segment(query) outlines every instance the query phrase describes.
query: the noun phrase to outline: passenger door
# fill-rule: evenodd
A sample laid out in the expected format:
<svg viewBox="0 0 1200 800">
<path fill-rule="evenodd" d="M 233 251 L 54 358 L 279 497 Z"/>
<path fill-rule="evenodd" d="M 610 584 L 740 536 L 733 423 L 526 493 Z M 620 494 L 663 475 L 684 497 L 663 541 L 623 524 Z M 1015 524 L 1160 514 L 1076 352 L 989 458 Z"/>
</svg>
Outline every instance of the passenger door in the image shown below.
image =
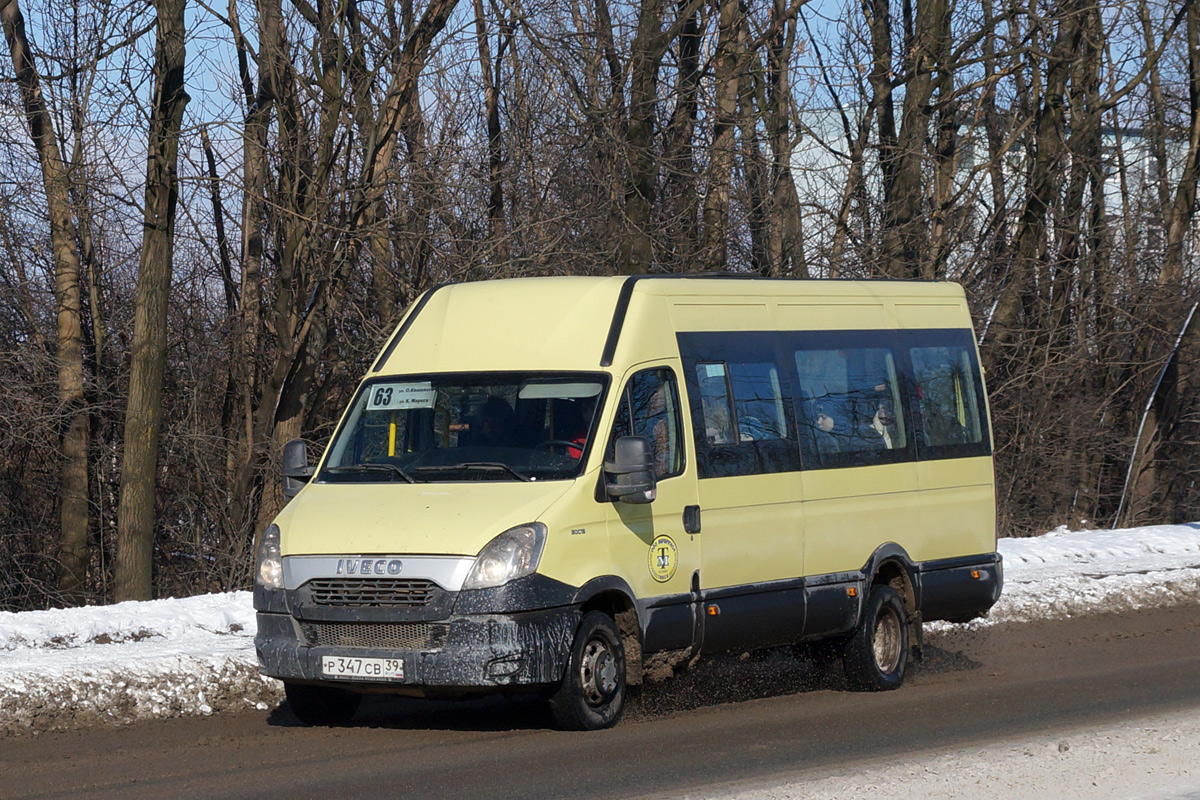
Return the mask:
<svg viewBox="0 0 1200 800">
<path fill-rule="evenodd" d="M 638 371 L 628 378 L 623 387 L 605 451 L 605 461 L 612 460 L 615 440 L 622 436 L 641 436 L 649 442 L 656 462 L 657 494 L 652 503 L 632 504 L 618 501 L 610 503 L 608 514 L 609 540 L 613 561 L 646 609 L 645 650 L 650 651 L 688 648 L 693 643 L 697 623 L 692 602 L 692 577 L 700 563 L 700 537 L 685 527 L 685 512 L 697 504 L 694 470 L 689 470 L 685 456 L 683 418 L 677 377 L 671 367 L 661 366 Z"/>
<path fill-rule="evenodd" d="M 802 509 L 799 492 L 799 452 L 793 430 L 787 379 L 776 358 L 775 337 L 768 333 L 681 334 L 699 473 L 697 493 L 701 508 L 703 549 L 700 582 L 703 595 L 703 649 L 709 651 L 757 647 L 797 640 L 802 634 L 805 616 Z"/>
</svg>

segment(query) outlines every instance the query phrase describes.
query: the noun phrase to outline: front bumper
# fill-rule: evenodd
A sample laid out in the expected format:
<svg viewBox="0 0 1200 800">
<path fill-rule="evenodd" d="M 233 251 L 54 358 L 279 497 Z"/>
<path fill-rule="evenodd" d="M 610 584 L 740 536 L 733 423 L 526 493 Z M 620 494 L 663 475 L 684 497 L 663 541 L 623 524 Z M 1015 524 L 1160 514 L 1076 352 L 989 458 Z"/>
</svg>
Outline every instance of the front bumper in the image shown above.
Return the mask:
<svg viewBox="0 0 1200 800">
<path fill-rule="evenodd" d="M 398 648 L 383 646 L 366 641 L 335 644 L 310 644 L 311 627 L 289 614 L 260 611 L 257 615 L 258 628 L 255 643 L 261 673 L 288 681 L 336 683 L 345 687 L 420 695 L 446 694 L 555 684 L 561 681 L 580 616 L 579 608 L 569 606 L 511 614 L 452 615 L 439 623 L 441 634 L 434 643 Z M 321 672 L 322 657 L 331 655 L 404 660 L 404 680 L 383 683 L 324 677 Z M 401 626 L 412 623 L 395 622 L 381 625 Z"/>
</svg>

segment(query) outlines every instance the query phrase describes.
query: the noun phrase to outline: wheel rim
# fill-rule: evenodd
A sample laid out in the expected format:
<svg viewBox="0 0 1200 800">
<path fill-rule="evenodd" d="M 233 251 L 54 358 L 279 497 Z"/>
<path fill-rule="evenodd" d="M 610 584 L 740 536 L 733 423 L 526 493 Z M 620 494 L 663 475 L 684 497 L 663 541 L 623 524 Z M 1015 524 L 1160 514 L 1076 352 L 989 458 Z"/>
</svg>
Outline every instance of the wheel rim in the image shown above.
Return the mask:
<svg viewBox="0 0 1200 800">
<path fill-rule="evenodd" d="M 585 645 L 580 662 L 580 675 L 584 698 L 590 707 L 598 707 L 608 702 L 616 692 L 618 684 L 617 676 L 618 672 L 616 659 L 612 650 L 607 643 L 599 639 L 592 639 Z"/>
<path fill-rule="evenodd" d="M 886 674 L 893 672 L 899 665 L 902 655 L 902 632 L 901 621 L 892 608 L 882 608 L 876 620 L 873 642 L 874 659 L 879 670 Z"/>
</svg>

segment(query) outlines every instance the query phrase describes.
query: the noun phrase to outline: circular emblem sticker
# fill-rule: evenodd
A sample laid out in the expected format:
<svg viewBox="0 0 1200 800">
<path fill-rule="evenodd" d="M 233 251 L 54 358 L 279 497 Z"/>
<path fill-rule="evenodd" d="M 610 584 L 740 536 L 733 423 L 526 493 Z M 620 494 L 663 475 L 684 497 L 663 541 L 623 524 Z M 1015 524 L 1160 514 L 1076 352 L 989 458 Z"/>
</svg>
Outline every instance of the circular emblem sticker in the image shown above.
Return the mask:
<svg viewBox="0 0 1200 800">
<path fill-rule="evenodd" d="M 648 567 L 651 575 L 657 582 L 667 582 L 675 575 L 678 564 L 678 551 L 675 542 L 669 536 L 663 535 L 655 538 L 650 545 L 648 556 Z"/>
</svg>

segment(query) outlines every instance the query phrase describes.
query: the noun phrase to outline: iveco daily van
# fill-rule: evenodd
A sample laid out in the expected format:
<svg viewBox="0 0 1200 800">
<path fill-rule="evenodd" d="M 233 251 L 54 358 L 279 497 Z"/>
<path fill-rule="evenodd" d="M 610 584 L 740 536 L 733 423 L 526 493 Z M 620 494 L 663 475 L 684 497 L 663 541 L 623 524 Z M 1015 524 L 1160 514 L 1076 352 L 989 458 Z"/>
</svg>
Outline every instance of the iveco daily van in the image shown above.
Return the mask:
<svg viewBox="0 0 1200 800">
<path fill-rule="evenodd" d="M 988 611 L 1002 591 L 1002 562 L 996 551 L 994 472 L 987 401 L 968 309 L 960 286 L 935 282 L 782 280 L 724 277 L 560 277 L 448 285 L 427 292 L 412 305 L 359 387 L 318 464 L 309 467 L 303 442 L 290 442 L 283 457 L 286 506 L 261 539 L 256 568 L 257 652 L 262 672 L 283 680 L 290 708 L 306 723 L 348 721 L 365 691 L 437 697 L 482 692 L 544 691 L 559 725 L 577 730 L 611 727 L 620 715 L 628 686 L 641 681 L 646 664 L 684 663 L 701 654 L 821 640 L 841 658 L 850 687 L 889 690 L 901 684 L 925 620 L 967 620 Z"/>
</svg>

